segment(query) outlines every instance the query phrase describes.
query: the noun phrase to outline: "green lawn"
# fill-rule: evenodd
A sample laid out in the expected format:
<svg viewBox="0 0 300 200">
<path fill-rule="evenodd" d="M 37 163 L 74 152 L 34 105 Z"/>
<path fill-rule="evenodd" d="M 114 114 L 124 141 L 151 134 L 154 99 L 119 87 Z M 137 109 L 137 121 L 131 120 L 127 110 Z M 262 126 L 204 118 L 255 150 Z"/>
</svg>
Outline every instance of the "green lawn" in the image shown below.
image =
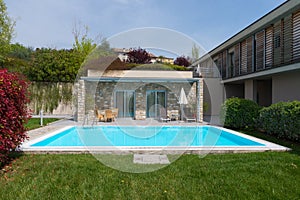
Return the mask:
<svg viewBox="0 0 300 200">
<path fill-rule="evenodd" d="M 35 129 L 41 127 L 40 124 L 40 118 L 33 118 L 29 119 L 29 120 L 27 124 L 25 124 L 25 127 L 29 129 L 30 130 Z M 43 118 L 43 125 L 46 125 L 55 121 L 60 120 L 56 118 Z"/>
<path fill-rule="evenodd" d="M 296 149 L 291 152 L 273 152 L 238 154 L 208 155 L 202 159 L 195 155 L 186 155 L 182 156 L 172 164 L 154 172 L 138 174 L 121 172 L 105 166 L 91 155 L 82 154 L 78 155 L 21 155 L 0 172 L 0 199 L 300 199 L 300 145 L 296 143 L 285 143 L 289 145 L 293 145 Z M 118 158 L 132 160 L 132 155 L 114 156 L 110 158 Z M 130 164 L 135 168 L 139 165 Z"/>
</svg>

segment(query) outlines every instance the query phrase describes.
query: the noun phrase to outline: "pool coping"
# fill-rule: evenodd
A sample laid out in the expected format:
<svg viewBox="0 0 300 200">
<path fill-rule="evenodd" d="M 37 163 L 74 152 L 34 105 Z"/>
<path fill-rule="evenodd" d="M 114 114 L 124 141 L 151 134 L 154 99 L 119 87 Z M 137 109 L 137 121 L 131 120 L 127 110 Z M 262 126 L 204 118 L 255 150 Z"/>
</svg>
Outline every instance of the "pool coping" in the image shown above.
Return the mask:
<svg viewBox="0 0 300 200">
<path fill-rule="evenodd" d="M 216 126 L 208 125 L 196 125 L 199 126 L 210 126 L 220 128 L 228 132 L 262 144 L 266 146 L 203 146 L 199 147 L 193 146 L 166 146 L 117 146 L 80 146 L 60 147 L 56 146 L 50 147 L 31 147 L 30 145 L 36 143 L 54 135 L 75 126 L 66 126 L 57 130 L 48 133 L 32 140 L 27 141 L 22 144 L 19 150 L 25 153 L 37 153 L 41 154 L 46 153 L 81 153 L 104 154 L 126 154 L 141 153 L 158 154 L 156 153 L 165 154 L 206 154 L 229 153 L 247 153 L 254 152 L 277 151 L 290 151 L 291 149 L 268 141 L 264 140 L 232 130 L 225 128 Z M 96 127 L 104 127 L 100 125 L 101 126 L 93 126 Z"/>
</svg>

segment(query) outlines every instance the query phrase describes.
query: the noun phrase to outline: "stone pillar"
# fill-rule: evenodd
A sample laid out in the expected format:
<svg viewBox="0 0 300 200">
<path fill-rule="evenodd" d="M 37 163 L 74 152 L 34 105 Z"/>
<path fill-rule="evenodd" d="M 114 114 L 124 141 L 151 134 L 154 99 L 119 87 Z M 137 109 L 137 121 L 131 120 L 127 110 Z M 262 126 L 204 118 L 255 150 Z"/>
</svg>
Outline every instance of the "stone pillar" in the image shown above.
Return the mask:
<svg viewBox="0 0 300 200">
<path fill-rule="evenodd" d="M 85 113 L 85 84 L 84 80 L 79 80 L 78 88 L 77 103 L 77 121 L 82 123 L 83 121 L 84 123 Z"/>
<path fill-rule="evenodd" d="M 202 78 L 198 81 L 197 82 L 197 90 L 196 94 L 197 98 L 197 121 L 201 123 L 203 122 L 203 80 Z"/>
<path fill-rule="evenodd" d="M 255 98 L 256 92 L 255 81 L 253 80 L 245 80 L 245 99 L 253 100 L 253 101 L 257 100 Z"/>
</svg>

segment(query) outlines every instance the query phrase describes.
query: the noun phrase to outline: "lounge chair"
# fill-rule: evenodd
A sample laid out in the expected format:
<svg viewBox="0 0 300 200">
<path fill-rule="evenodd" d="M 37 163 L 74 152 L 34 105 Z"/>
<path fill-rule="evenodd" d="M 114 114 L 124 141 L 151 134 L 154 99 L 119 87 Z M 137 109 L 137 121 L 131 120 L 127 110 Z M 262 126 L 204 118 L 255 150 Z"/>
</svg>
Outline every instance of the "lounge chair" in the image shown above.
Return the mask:
<svg viewBox="0 0 300 200">
<path fill-rule="evenodd" d="M 186 115 L 184 118 L 186 122 L 196 122 L 196 118 L 192 117 L 188 117 Z"/>
<path fill-rule="evenodd" d="M 163 122 L 169 122 L 172 120 L 167 116 L 166 112 L 166 109 L 165 108 L 161 108 L 160 111 L 160 121 Z"/>
<path fill-rule="evenodd" d="M 189 108 L 185 109 L 184 108 L 183 119 L 187 122 L 196 122 L 196 119 L 193 115 Z"/>
<path fill-rule="evenodd" d="M 179 120 L 179 111 L 177 110 L 171 110 L 169 111 L 168 112 L 168 116 L 169 116 L 171 121 L 175 121 Z"/>
<path fill-rule="evenodd" d="M 111 122 L 115 121 L 114 114 L 113 116 L 112 110 L 105 110 L 104 122 L 105 121 L 106 122 L 110 121 Z"/>
</svg>

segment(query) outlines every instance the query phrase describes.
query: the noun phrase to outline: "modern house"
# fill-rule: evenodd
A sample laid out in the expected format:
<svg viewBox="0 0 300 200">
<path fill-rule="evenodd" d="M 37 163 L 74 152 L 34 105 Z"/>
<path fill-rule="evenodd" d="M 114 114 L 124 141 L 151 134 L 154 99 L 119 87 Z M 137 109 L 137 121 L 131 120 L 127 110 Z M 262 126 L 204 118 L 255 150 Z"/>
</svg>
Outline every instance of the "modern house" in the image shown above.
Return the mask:
<svg viewBox="0 0 300 200">
<path fill-rule="evenodd" d="M 170 64 L 174 64 L 174 58 L 167 57 L 163 56 L 158 56 L 160 57 L 155 57 L 155 61 L 152 63 L 161 63 Z"/>
<path fill-rule="evenodd" d="M 210 117 L 219 116 L 220 106 L 226 99 L 234 96 L 254 100 L 260 105 L 267 106 L 273 103 L 284 101 L 300 100 L 300 0 L 289 0 L 256 21 L 203 56 L 191 65 L 194 69 L 194 77 L 203 77 L 204 83 L 204 101 L 209 105 L 207 115 Z"/>
<path fill-rule="evenodd" d="M 128 53 L 133 49 L 121 48 L 114 48 L 111 50 L 117 54 L 119 59 L 123 62 L 127 62 L 128 60 Z"/>
<path fill-rule="evenodd" d="M 193 78 L 193 71 L 176 71 L 172 70 L 168 71 L 141 70 L 115 70 L 111 69 L 105 70 L 95 69 L 87 69 L 86 75 L 80 77 L 76 85 L 76 92 L 77 100 L 76 104 L 77 110 L 76 116 L 78 122 L 84 122 L 86 119 L 93 120 L 95 109 L 100 110 L 105 110 L 114 108 L 118 108 L 118 118 L 131 118 L 137 120 L 144 120 L 148 118 L 160 119 L 162 109 L 168 115 L 175 112 L 180 113 L 181 106 L 179 100 L 182 88 L 187 96 L 188 104 L 184 106 L 190 109 L 199 123 L 203 120 L 202 116 L 203 112 L 202 106 L 203 102 L 203 83 L 201 78 Z"/>
<path fill-rule="evenodd" d="M 152 53 L 148 52 L 149 55 L 151 59 L 150 62 L 153 63 L 161 63 L 170 64 L 174 64 L 174 58 L 167 57 L 163 56 L 157 56 Z M 119 59 L 123 62 L 127 62 L 128 60 L 128 53 L 134 48 L 128 48 L 130 49 L 124 48 L 114 48 L 111 50 L 116 53 Z"/>
</svg>

